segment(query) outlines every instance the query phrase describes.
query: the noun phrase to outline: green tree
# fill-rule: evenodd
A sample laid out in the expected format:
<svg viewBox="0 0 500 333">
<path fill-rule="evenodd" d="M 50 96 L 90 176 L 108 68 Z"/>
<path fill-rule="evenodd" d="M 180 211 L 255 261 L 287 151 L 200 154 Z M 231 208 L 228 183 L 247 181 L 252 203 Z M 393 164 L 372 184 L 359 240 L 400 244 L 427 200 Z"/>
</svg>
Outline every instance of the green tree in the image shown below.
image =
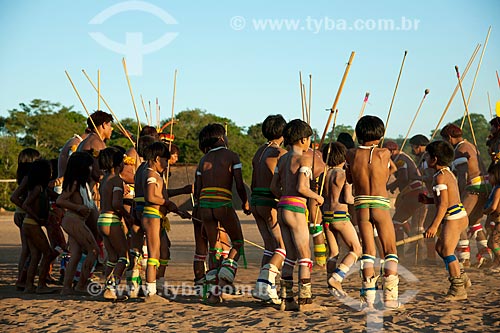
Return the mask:
<svg viewBox="0 0 500 333">
<path fill-rule="evenodd" d="M 59 150 L 70 137 L 76 133 L 82 133 L 86 127 L 85 120 L 86 118 L 77 112 L 72 111 L 72 107 L 61 106 L 61 104 L 39 99 L 34 99 L 29 104 L 19 103 L 19 109 L 8 110 L 9 116 L 5 120 L 2 132 L 15 137 L 23 147 L 32 147 L 40 151 L 44 157 L 48 159 L 57 157 Z"/>
</svg>

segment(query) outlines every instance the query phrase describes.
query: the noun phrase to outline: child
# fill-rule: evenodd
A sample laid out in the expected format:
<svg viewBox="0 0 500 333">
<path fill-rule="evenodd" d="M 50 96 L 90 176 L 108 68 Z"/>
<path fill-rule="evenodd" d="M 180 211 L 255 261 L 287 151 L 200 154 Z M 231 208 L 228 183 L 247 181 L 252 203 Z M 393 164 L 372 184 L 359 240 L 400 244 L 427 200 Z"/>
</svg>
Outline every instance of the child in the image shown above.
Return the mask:
<svg viewBox="0 0 500 333">
<path fill-rule="evenodd" d="M 66 210 L 61 224 L 63 229 L 68 235 L 68 243 L 71 254 L 70 260 L 66 267 L 63 286 L 61 292 L 61 296 L 73 293 L 72 287 L 73 279 L 79 262 L 84 251 L 86 253 L 86 257 L 83 263 L 80 276 L 79 281 L 75 288 L 76 293 L 86 293 L 86 286 L 93 266 L 99 252 L 99 248 L 93 234 L 86 224 L 86 221 L 92 214 L 97 215 L 97 209 L 92 198 L 88 182 L 91 175 L 91 171 L 94 160 L 90 154 L 85 152 L 75 152 L 69 158 L 64 176 L 63 187 L 63 192 L 57 199 L 56 204 Z"/>
<path fill-rule="evenodd" d="M 323 196 L 325 200 L 323 207 L 323 220 L 325 228 L 330 230 L 335 236 L 328 239 L 328 244 L 330 248 L 330 257 L 338 258 L 339 254 L 338 248 L 336 240 L 341 236 L 350 251 L 343 259 L 341 263 L 335 268 L 336 261 L 330 260 L 327 266 L 327 280 L 330 291 L 342 297 L 347 296 L 341 285 L 342 281 L 352 265 L 355 264 L 358 258 L 362 253 L 362 249 L 355 229 L 350 220 L 350 216 L 348 212 L 348 204 L 353 202 L 352 191 L 352 186 L 346 182 L 346 176 L 344 167 L 347 150 L 344 145 L 338 142 L 335 142 L 328 145 L 323 148 L 323 159 L 328 166 L 328 170 L 324 175 L 325 178 L 324 183 Z"/>
<path fill-rule="evenodd" d="M 355 130 L 359 144 L 358 148 L 350 149 L 347 154 L 346 173 L 348 182 L 353 184 L 355 192 L 354 202 L 363 250 L 363 254 L 361 258 L 362 282 L 361 296 L 363 305 L 373 309 L 376 293 L 376 284 L 378 276 L 375 276 L 374 266 L 376 251 L 374 239 L 374 227 L 376 227 L 382 246 L 384 258 L 384 270 L 383 283 L 385 308 L 399 308 L 398 295 L 398 287 L 399 279 L 397 274 L 398 258 L 396 252 L 394 227 L 390 215 L 390 206 L 386 186 L 390 173 L 395 171 L 396 167 L 391 159 L 391 152 L 387 149 L 377 147 L 384 134 L 384 123 L 380 118 L 373 116 L 364 116 L 357 122 Z"/>
<path fill-rule="evenodd" d="M 280 198 L 278 205 L 278 218 L 287 254 L 286 262 L 283 268 L 281 286 L 282 309 L 287 310 L 307 310 L 308 304 L 312 304 L 311 273 L 313 263 L 311 259 L 311 252 L 309 244 L 309 232 L 307 222 L 307 198 L 315 199 L 320 206 L 324 202 L 324 198 L 310 189 L 310 181 L 313 177 L 312 170 L 312 156 L 303 156 L 310 146 L 310 137 L 313 133 L 311 127 L 299 118 L 291 121 L 285 126 L 283 133 L 285 145 L 290 145 L 291 149 L 279 159 L 271 184 L 271 189 L 275 196 Z M 298 308 L 294 300 L 293 289 L 293 266 L 297 257 L 299 266 Z"/>
<path fill-rule="evenodd" d="M 143 186 L 145 204 L 142 219 L 142 223 L 146 236 L 148 256 L 146 273 L 147 301 L 159 301 L 163 299 L 157 295 L 156 278 L 157 270 L 161 263 L 160 252 L 160 233 L 165 214 L 168 211 L 177 213 L 184 217 L 175 204 L 166 198 L 168 197 L 162 175 L 162 173 L 166 170 L 170 156 L 168 146 L 161 142 L 155 142 L 144 150 L 144 157 L 147 162 L 146 168 L 143 172 L 142 179 L 144 180 Z"/>
<path fill-rule="evenodd" d="M 144 161 L 144 150 L 153 143 L 159 140 L 153 136 L 145 135 L 139 138 L 137 153 L 141 161 L 143 161 L 138 167 L 135 173 L 134 182 L 134 205 L 132 211 L 134 217 L 130 230 L 130 248 L 129 252 L 130 264 L 126 273 L 127 277 L 128 290 L 130 298 L 137 298 L 140 290 L 141 280 L 140 260 L 145 243 L 144 238 L 144 231 L 142 227 L 142 216 L 145 204 L 144 197 L 144 191 L 143 184 L 145 183 L 145 179 L 143 179 L 144 173 L 148 166 L 147 161 Z M 142 269 L 145 269 L 147 265 L 143 265 Z"/>
<path fill-rule="evenodd" d="M 128 222 L 131 220 L 130 215 L 123 205 L 124 186 L 120 174 L 124 166 L 124 152 L 114 147 L 109 147 L 101 151 L 98 158 L 100 169 L 104 172 L 104 176 L 100 183 L 100 202 L 101 212 L 97 223 L 99 231 L 103 238 L 104 244 L 108 254 L 105 273 L 106 279 L 106 286 L 103 296 L 105 299 L 112 300 L 122 299 L 127 296 L 121 295 L 116 291 L 122 276 L 129 262 L 128 255 L 128 247 L 126 235 L 121 221 L 122 217 Z"/>
<path fill-rule="evenodd" d="M 208 303 L 218 303 L 222 301 L 219 287 L 233 284 L 238 265 L 237 261 L 243 248 L 244 240 L 240 223 L 232 204 L 232 188 L 234 180 L 239 197 L 242 202 L 242 208 L 245 214 L 251 214 L 242 176 L 242 165 L 238 155 L 226 147 L 227 139 L 224 127 L 220 124 L 209 124 L 202 129 L 199 134 L 199 146 L 202 151 L 207 151 L 200 161 L 196 173 L 195 196 L 199 201 L 198 213 L 203 223 L 207 236 L 210 248 L 214 249 L 217 241 L 219 223 L 224 228 L 231 240 L 232 245 L 227 258 L 223 260 L 220 267 L 214 252 L 209 252 L 209 271 L 206 275 L 206 285 L 209 289 Z"/>
<path fill-rule="evenodd" d="M 251 187 L 252 191 L 251 200 L 251 205 L 252 213 L 256 221 L 260 233 L 263 239 L 265 248 L 261 263 L 261 270 L 254 289 L 253 296 L 264 301 L 269 301 L 278 305 L 280 302 L 276 289 L 275 278 L 283 264 L 286 256 L 285 247 L 281 236 L 281 232 L 277 220 L 277 200 L 269 188 L 278 159 L 287 152 L 281 146 L 283 139 L 282 132 L 286 122 L 284 118 L 280 115 L 271 115 L 266 118 L 262 125 L 262 132 L 268 142 L 260 147 L 255 154 L 252 161 L 253 170 Z"/>
<path fill-rule="evenodd" d="M 47 238 L 41 227 L 42 225 L 46 225 L 49 212 L 48 184 L 51 177 L 51 167 L 49 161 L 45 160 L 39 160 L 34 162 L 28 176 L 27 186 L 28 192 L 27 196 L 22 206 L 26 213 L 22 227 L 24 233 L 29 247 L 31 257 L 27 275 L 25 293 L 35 293 L 34 280 L 40 261 L 40 268 L 38 282 L 37 293 L 50 293 L 54 291 L 47 287 L 47 278 L 51 261 L 57 257 L 58 253 L 51 248 Z"/>
<path fill-rule="evenodd" d="M 489 237 L 489 247 L 493 252 L 495 256 L 492 267 L 490 268 L 491 272 L 497 273 L 500 272 L 500 215 L 498 211 L 500 208 L 500 163 L 492 163 L 488 169 L 489 181 L 493 188 L 483 212 L 488 215 L 488 219 L 493 230 Z"/>
<path fill-rule="evenodd" d="M 20 231 L 21 247 L 21 252 L 18 263 L 18 277 L 16 283 L 16 289 L 20 291 L 24 290 L 26 279 L 29 254 L 29 247 L 22 229 L 22 224 L 25 217 L 26 213 L 22 208 L 23 203 L 26 197 L 27 191 L 26 184 L 27 186 L 27 176 L 33 162 L 36 160 L 40 159 L 40 154 L 37 150 L 30 148 L 26 148 L 21 151 L 18 156 L 18 166 L 16 174 L 16 178 L 18 186 L 12 194 L 10 199 L 16 206 L 14 217 L 14 222 Z"/>
<path fill-rule="evenodd" d="M 467 295 L 465 283 L 467 279 L 461 272 L 460 266 L 454 253 L 455 247 L 457 246 L 461 233 L 467 228 L 469 221 L 464 207 L 460 200 L 460 195 L 456 178 L 449 168 L 454 159 L 454 150 L 450 143 L 443 141 L 435 141 L 426 146 L 426 151 L 428 152 L 427 159 L 428 166 L 436 170 L 433 179 L 434 200 L 437 208 L 436 214 L 432 223 L 425 232 L 425 238 L 432 238 L 436 236 L 438 232 L 438 227 L 442 224 L 440 234 L 436 243 L 436 250 L 438 254 L 442 258 L 449 273 L 449 280 L 451 284 L 445 299 L 450 301 L 467 299 Z"/>
</svg>

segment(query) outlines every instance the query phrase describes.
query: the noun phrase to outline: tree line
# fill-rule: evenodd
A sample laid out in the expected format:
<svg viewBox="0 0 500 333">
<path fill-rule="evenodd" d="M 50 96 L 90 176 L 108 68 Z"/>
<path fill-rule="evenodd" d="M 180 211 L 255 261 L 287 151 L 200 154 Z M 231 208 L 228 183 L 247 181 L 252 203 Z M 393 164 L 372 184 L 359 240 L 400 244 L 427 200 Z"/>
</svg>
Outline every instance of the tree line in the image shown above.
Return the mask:
<svg viewBox="0 0 500 333">
<path fill-rule="evenodd" d="M 15 179 L 17 167 L 17 156 L 21 150 L 29 147 L 37 149 L 45 159 L 56 159 L 59 154 L 59 150 L 72 135 L 83 133 L 86 127 L 86 118 L 81 111 L 75 110 L 73 106 L 65 106 L 58 103 L 40 99 L 35 99 L 28 103 L 20 103 L 18 108 L 8 110 L 8 116 L 0 118 L 0 180 Z M 173 131 L 175 138 L 174 142 L 181 149 L 178 163 L 197 164 L 203 155 L 198 146 L 198 134 L 203 127 L 210 123 L 220 123 L 226 125 L 230 149 L 238 153 L 243 164 L 243 175 L 245 182 L 250 183 L 251 177 L 251 160 L 258 147 L 266 141 L 261 132 L 262 119 L 258 123 L 245 127 L 240 127 L 230 119 L 218 116 L 196 108 L 182 111 L 175 116 L 176 121 Z M 484 116 L 477 114 L 471 114 L 471 118 L 481 154 L 486 166 L 489 162 L 485 142 L 489 129 L 489 125 Z M 10 195 L 17 184 L 2 182 L 0 186 L 0 206 L 10 210 L 14 208 L 9 199 Z M 127 149 L 133 145 L 115 126 L 115 130 L 107 146 L 118 145 Z M 124 128 L 131 133 L 137 133 L 137 121 L 131 118 L 119 119 Z M 353 127 L 349 125 L 337 125 L 334 133 L 347 132 L 353 134 Z M 464 126 L 464 137 L 472 142 L 472 137 L 467 121 Z M 394 140 L 400 145 L 404 138 L 400 136 Z M 171 119 L 160 121 L 161 126 Z M 409 153 L 410 149 L 408 144 L 404 150 Z M 461 118 L 453 122 L 460 125 Z M 169 133 L 170 125 L 163 132 Z M 322 133 L 322 129 L 318 130 L 314 133 Z M 326 142 L 328 142 L 331 132 L 327 136 Z M 316 143 L 320 138 L 316 137 Z M 422 133 L 429 136 L 432 134 Z"/>
</svg>

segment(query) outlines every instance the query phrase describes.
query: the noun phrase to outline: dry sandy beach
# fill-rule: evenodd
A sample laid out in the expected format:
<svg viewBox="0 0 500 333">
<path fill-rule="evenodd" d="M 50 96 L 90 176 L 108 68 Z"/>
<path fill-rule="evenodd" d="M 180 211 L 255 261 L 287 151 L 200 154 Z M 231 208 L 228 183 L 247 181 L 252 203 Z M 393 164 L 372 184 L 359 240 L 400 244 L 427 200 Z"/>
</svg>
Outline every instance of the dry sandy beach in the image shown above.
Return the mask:
<svg viewBox="0 0 500 333">
<path fill-rule="evenodd" d="M 238 298 L 229 299 L 216 306 L 204 305 L 198 296 L 192 294 L 192 277 L 193 235 L 190 221 L 172 217 L 172 259 L 167 271 L 167 280 L 176 294 L 174 298 L 161 304 L 147 303 L 140 299 L 117 303 L 104 302 L 100 298 L 91 296 L 27 295 L 16 291 L 14 287 L 20 240 L 17 228 L 13 222 L 11 213 L 0 214 L 0 332 L 126 332 L 130 331 L 151 332 L 246 332 L 262 331 L 301 332 L 307 331 L 324 332 L 368 331 L 409 332 L 419 331 L 454 332 L 500 332 L 500 274 L 494 275 L 485 270 L 472 268 L 467 271 L 473 283 L 467 302 L 444 303 L 443 296 L 448 287 L 447 275 L 441 262 L 432 267 L 418 266 L 402 263 L 400 271 L 400 294 L 405 306 L 403 310 L 368 313 L 357 311 L 360 282 L 358 270 L 354 269 L 345 281 L 344 289 L 350 294 L 348 300 L 342 302 L 330 296 L 326 287 L 326 271 L 315 269 L 312 276 L 315 301 L 322 308 L 311 313 L 282 312 L 277 308 L 263 305 L 252 298 L 249 292 L 258 274 L 261 250 L 249 245 L 245 245 L 248 263 L 248 268 L 244 270 L 241 258 L 235 284 L 244 291 L 244 295 Z M 253 218 L 241 215 L 245 238 L 258 244 L 262 244 Z M 179 295 L 182 286 L 185 291 Z"/>
</svg>

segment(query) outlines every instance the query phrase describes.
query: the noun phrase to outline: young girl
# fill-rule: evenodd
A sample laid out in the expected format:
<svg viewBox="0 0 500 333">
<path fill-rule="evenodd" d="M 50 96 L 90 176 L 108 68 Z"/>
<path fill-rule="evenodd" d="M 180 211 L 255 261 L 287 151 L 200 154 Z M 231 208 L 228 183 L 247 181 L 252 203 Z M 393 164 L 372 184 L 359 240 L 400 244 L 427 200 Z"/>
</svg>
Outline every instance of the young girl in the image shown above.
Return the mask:
<svg viewBox="0 0 500 333">
<path fill-rule="evenodd" d="M 344 167 L 347 150 L 344 145 L 338 142 L 335 142 L 328 145 L 323 148 L 323 158 L 328 166 L 328 170 L 324 175 L 325 179 L 323 196 L 325 200 L 323 207 L 323 218 L 325 230 L 330 230 L 334 237 L 329 237 L 330 233 L 326 233 L 328 238 L 328 242 L 330 249 L 330 258 L 338 258 L 339 252 L 337 242 L 339 235 L 343 239 L 350 251 L 343 259 L 339 266 L 335 267 L 336 260 L 328 260 L 327 267 L 327 273 L 328 285 L 331 293 L 342 297 L 346 296 L 341 284 L 350 267 L 354 264 L 362 253 L 362 249 L 355 229 L 350 220 L 350 216 L 348 212 L 348 203 L 353 203 L 354 199 L 352 195 L 352 186 L 346 182 L 346 175 Z"/>
<path fill-rule="evenodd" d="M 92 199 L 88 183 L 94 161 L 91 155 L 85 152 L 74 152 L 69 159 L 63 180 L 63 192 L 58 198 L 56 202 L 60 207 L 67 209 L 62 221 L 63 230 L 68 234 L 68 242 L 71 253 L 71 258 L 66 268 L 63 287 L 61 294 L 64 295 L 72 293 L 72 284 L 76 269 L 84 251 L 87 257 L 83 263 L 79 281 L 74 290 L 79 293 L 86 293 L 86 285 L 90 272 L 99 252 L 99 248 L 95 239 L 92 233 L 85 223 L 87 218 L 92 215 L 92 210 L 96 214 L 97 209 Z"/>
<path fill-rule="evenodd" d="M 426 157 L 429 167 L 436 170 L 433 179 L 434 200 L 437 208 L 436 214 L 432 223 L 425 232 L 425 238 L 432 238 L 437 235 L 439 226 L 441 225 L 441 230 L 436 245 L 436 251 L 443 259 L 445 266 L 449 273 L 450 287 L 445 299 L 451 301 L 462 300 L 467 299 L 466 285 L 468 278 L 462 273 L 457 259 L 454 252 L 459 240 L 461 233 L 468 227 L 468 218 L 465 209 L 461 203 L 457 180 L 449 166 L 454 161 L 454 150 L 450 143 L 443 141 L 434 141 L 425 147 L 428 154 Z"/>
<path fill-rule="evenodd" d="M 488 215 L 488 219 L 493 227 L 492 233 L 489 235 L 488 246 L 493 252 L 495 256 L 491 270 L 493 272 L 500 272 L 500 215 L 498 211 L 500 208 L 500 162 L 495 164 L 491 164 L 488 170 L 489 176 L 489 181 L 493 188 L 485 207 L 483 213 Z"/>
<path fill-rule="evenodd" d="M 100 169 L 104 172 L 104 176 L 100 183 L 100 201 L 101 213 L 97 222 L 99 231 L 103 238 L 104 244 L 108 254 L 108 258 L 105 271 L 106 281 L 106 287 L 103 295 L 105 299 L 115 300 L 126 296 L 117 294 L 117 286 L 119 286 L 121 278 L 129 262 L 127 251 L 128 249 L 126 234 L 121 221 L 122 217 L 128 222 L 131 220 L 130 214 L 125 209 L 123 203 L 124 188 L 123 181 L 120 177 L 120 173 L 124 167 L 124 152 L 112 146 L 101 151 L 98 158 Z"/>
<path fill-rule="evenodd" d="M 39 160 L 34 162 L 28 176 L 27 185 L 28 193 L 22 207 L 26 212 L 22 227 L 24 233 L 30 250 L 31 258 L 28 270 L 25 290 L 26 294 L 35 292 L 34 281 L 39 262 L 40 266 L 37 293 L 50 293 L 54 291 L 47 287 L 46 281 L 51 261 L 57 257 L 58 253 L 51 249 L 50 245 L 46 236 L 41 227 L 42 225 L 46 225 L 49 212 L 48 184 L 51 177 L 51 168 L 50 163 L 46 160 Z"/>
<path fill-rule="evenodd" d="M 16 282 L 16 288 L 20 291 L 24 290 L 25 286 L 29 256 L 29 248 L 22 230 L 22 223 L 26 214 L 26 212 L 21 208 L 26 197 L 27 191 L 27 175 L 34 161 L 40 159 L 40 154 L 37 150 L 30 148 L 26 148 L 21 151 L 18 156 L 18 165 L 16 177 L 18 186 L 9 199 L 16 205 L 16 210 L 14 216 L 14 223 L 20 228 L 21 248 L 21 252 L 18 264 L 18 278 Z"/>
<path fill-rule="evenodd" d="M 157 290 L 156 281 L 157 270 L 160 265 L 160 234 L 162 222 L 165 216 L 165 211 L 178 212 L 178 208 L 174 203 L 167 199 L 167 193 L 163 180 L 162 173 L 166 170 L 170 156 L 168 146 L 161 142 L 156 142 L 148 146 L 144 151 L 144 157 L 147 162 L 147 167 L 143 172 L 143 184 L 145 205 L 143 213 L 142 222 L 146 237 L 148 255 L 146 276 L 147 300 L 152 301 L 161 300 L 156 294 Z"/>
</svg>

